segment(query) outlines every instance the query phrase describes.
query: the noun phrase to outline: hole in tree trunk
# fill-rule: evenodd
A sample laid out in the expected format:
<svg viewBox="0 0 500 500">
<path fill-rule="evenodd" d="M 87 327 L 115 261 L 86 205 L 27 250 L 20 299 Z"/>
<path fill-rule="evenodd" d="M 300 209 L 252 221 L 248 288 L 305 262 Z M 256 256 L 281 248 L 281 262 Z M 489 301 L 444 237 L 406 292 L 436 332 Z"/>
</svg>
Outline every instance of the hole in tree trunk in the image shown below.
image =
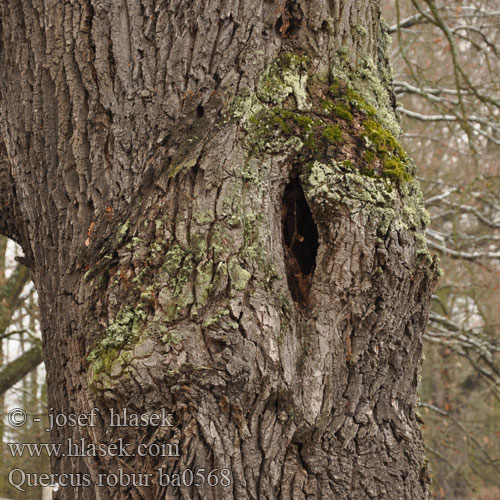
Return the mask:
<svg viewBox="0 0 500 500">
<path fill-rule="evenodd" d="M 287 8 L 289 12 L 290 16 L 290 22 L 289 20 L 290 25 L 287 31 L 287 36 L 292 36 L 296 34 L 299 30 L 302 24 L 303 19 L 304 15 L 301 8 L 299 3 L 295 0 L 288 0 L 287 4 Z"/>
<path fill-rule="evenodd" d="M 275 27 L 276 32 L 277 34 L 281 34 L 281 29 L 283 25 L 283 18 L 281 15 L 276 22 Z"/>
<path fill-rule="evenodd" d="M 317 227 L 314 221 L 298 177 L 294 177 L 286 187 L 284 193 L 282 207 L 282 221 L 285 262 L 288 284 L 293 300 L 300 305 L 307 306 L 309 292 L 315 267 L 319 238 Z"/>
</svg>

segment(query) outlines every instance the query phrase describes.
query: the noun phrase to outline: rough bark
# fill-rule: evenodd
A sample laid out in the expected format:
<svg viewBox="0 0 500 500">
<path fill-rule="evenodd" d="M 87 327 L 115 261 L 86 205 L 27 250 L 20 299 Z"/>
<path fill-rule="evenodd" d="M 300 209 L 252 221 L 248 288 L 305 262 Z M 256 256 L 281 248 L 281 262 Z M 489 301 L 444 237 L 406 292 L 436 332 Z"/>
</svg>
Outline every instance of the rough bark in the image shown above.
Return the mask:
<svg viewBox="0 0 500 500">
<path fill-rule="evenodd" d="M 253 1 L 216 0 L 170 1 L 94 1 L 4 0 L 0 2 L 2 136 L 7 160 L 2 163 L 2 220 L 17 220 L 15 231 L 4 223 L 1 230 L 17 235 L 30 262 L 39 296 L 50 403 L 54 413 L 83 414 L 97 406 L 102 417 L 99 427 L 57 427 L 50 436 L 57 442 L 85 438 L 88 443 L 138 443 L 179 444 L 179 457 L 60 457 L 53 460 L 53 472 L 89 474 L 95 482 L 99 473 L 154 473 L 161 466 L 166 473 L 201 470 L 230 469 L 232 486 L 130 487 L 65 487 L 56 498 L 311 499 L 316 498 L 427 499 L 428 477 L 415 409 L 421 340 L 436 272 L 421 241 L 425 215 L 410 165 L 398 143 L 377 1 Z M 173 415 L 173 427 L 110 428 L 108 410 L 138 413 L 166 410 Z"/>
</svg>

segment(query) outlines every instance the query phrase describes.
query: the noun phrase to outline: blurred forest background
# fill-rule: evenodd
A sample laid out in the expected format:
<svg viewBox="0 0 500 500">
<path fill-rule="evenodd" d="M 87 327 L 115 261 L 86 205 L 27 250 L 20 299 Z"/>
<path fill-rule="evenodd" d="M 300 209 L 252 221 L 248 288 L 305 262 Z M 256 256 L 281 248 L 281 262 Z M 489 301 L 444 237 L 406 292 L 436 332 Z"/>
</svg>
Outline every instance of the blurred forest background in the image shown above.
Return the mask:
<svg viewBox="0 0 500 500">
<path fill-rule="evenodd" d="M 418 173 L 432 222 L 426 234 L 430 249 L 439 255 L 444 273 L 437 288 L 425 338 L 425 354 L 420 391 L 426 454 L 432 465 L 434 498 L 461 500 L 500 500 L 500 176 L 500 0 L 435 1 L 431 0 L 383 0 L 383 11 L 392 39 L 392 57 L 394 90 L 402 118 L 402 142 L 418 166 Z"/>
<path fill-rule="evenodd" d="M 433 497 L 451 500 L 499 500 L 500 494 L 500 0 L 381 0 L 384 18 L 392 39 L 392 62 L 394 73 L 394 91 L 402 121 L 402 142 L 417 164 L 422 187 L 432 222 L 426 234 L 430 249 L 440 256 L 443 275 L 437 289 L 425 338 L 425 358 L 422 371 L 420 412 L 426 443 L 426 453 L 433 470 Z M 47 456 L 29 459 L 12 456 L 6 442 L 37 443 L 49 440 L 42 423 L 33 424 L 32 417 L 46 415 L 45 374 L 41 360 L 36 297 L 25 267 L 14 260 L 17 250 L 12 242 L 0 237 L 0 412 L 4 417 L 0 425 L 0 497 L 23 500 L 26 494 L 9 487 L 7 477 L 10 470 L 20 466 L 27 472 L 47 472 L 49 465 Z M 28 424 L 17 428 L 7 425 L 5 415 L 14 407 L 24 408 L 29 414 Z"/>
</svg>

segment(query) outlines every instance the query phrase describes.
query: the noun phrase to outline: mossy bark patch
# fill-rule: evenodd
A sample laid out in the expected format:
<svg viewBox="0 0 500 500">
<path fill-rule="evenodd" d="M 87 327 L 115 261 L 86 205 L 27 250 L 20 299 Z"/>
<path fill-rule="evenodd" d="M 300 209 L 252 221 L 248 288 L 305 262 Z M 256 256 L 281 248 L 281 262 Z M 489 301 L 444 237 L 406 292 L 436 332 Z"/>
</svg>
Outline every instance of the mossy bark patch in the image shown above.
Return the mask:
<svg viewBox="0 0 500 500">
<path fill-rule="evenodd" d="M 351 73 L 343 72 L 329 84 L 320 76 L 300 80 L 301 96 L 300 105 L 296 98 L 296 89 L 290 85 L 288 77 L 291 67 L 301 72 L 307 67 L 307 60 L 287 53 L 274 61 L 260 79 L 257 92 L 235 101 L 234 116 L 240 121 L 247 132 L 247 144 L 256 156 L 269 151 L 279 151 L 287 153 L 301 162 L 318 161 L 350 161 L 364 175 L 386 177 L 397 183 L 409 181 L 415 173 L 412 161 L 404 151 L 396 136 L 399 130 L 387 117 L 393 113 L 386 98 L 378 96 L 381 84 L 377 79 L 375 69 L 368 63 Z M 376 87 L 371 94 L 361 85 L 361 92 L 355 86 L 361 79 L 370 82 Z M 277 98 L 270 99 L 271 88 Z"/>
</svg>

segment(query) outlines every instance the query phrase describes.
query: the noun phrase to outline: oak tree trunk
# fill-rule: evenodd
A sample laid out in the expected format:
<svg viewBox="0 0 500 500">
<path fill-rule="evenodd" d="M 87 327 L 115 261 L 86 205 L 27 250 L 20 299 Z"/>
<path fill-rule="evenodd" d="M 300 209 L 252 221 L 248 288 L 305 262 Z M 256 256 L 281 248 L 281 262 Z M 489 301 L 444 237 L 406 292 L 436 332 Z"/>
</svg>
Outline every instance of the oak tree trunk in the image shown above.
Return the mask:
<svg viewBox="0 0 500 500">
<path fill-rule="evenodd" d="M 60 456 L 52 460 L 53 473 L 89 474 L 91 485 L 60 488 L 57 499 L 396 499 L 427 499 L 429 478 L 415 409 L 422 336 L 436 273 L 422 237 L 426 216 L 411 162 L 397 141 L 398 127 L 393 108 L 384 30 L 377 0 L 70 0 L 0 0 L 0 197 L 0 231 L 21 243 L 39 295 L 51 414 L 88 414 L 97 407 L 99 426 L 55 426 L 50 439 L 64 445 L 70 440 L 98 444 L 129 443 L 131 456 Z M 163 407 L 172 416 L 171 426 L 111 427 L 110 411 L 157 415 Z M 155 474 L 160 467 L 165 474 L 216 470 L 216 486 L 160 485 Z M 99 476 L 98 475 L 152 473 L 151 486 L 97 486 Z M 169 456 L 133 456 L 139 445 L 171 444 Z M 224 486 L 222 469 L 230 470 L 230 486 Z"/>
</svg>

